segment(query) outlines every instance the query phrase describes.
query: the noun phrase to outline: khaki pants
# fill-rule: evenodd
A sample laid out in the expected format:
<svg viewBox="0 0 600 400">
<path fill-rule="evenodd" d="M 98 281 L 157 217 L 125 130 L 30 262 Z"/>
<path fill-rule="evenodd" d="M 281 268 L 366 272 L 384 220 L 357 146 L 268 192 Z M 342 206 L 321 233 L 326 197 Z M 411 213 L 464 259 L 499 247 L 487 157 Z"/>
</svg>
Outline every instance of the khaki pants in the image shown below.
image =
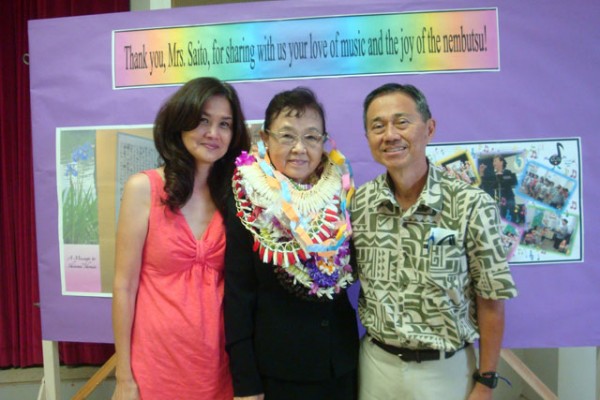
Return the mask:
<svg viewBox="0 0 600 400">
<path fill-rule="evenodd" d="M 410 362 L 404 362 L 400 358 L 385 351 L 378 347 L 369 340 L 369 336 L 365 335 L 361 341 L 359 361 L 359 400 L 463 400 L 467 398 L 474 384 L 472 376 L 476 368 L 476 359 L 473 346 L 469 346 L 455 354 L 450 358 L 436 361 Z"/>
</svg>

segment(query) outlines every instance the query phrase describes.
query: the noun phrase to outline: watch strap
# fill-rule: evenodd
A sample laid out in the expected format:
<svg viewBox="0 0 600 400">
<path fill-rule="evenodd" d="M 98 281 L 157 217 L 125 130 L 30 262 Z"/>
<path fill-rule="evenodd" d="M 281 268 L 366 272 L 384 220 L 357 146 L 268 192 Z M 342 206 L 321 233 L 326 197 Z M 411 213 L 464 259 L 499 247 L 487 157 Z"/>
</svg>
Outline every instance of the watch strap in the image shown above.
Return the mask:
<svg viewBox="0 0 600 400">
<path fill-rule="evenodd" d="M 494 371 L 490 371 L 479 373 L 479 371 L 475 371 L 473 375 L 473 379 L 478 382 L 492 389 L 496 388 L 498 381 L 499 377 L 498 373 Z"/>
</svg>

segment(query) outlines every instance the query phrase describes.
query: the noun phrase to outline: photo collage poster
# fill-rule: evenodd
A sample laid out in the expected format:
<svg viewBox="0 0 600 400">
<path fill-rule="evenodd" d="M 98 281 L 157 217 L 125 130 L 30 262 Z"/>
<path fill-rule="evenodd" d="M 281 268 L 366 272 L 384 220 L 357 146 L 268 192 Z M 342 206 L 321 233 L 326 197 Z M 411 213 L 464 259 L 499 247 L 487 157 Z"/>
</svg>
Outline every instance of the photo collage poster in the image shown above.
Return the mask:
<svg viewBox="0 0 600 400">
<path fill-rule="evenodd" d="M 447 173 L 487 192 L 497 203 L 501 218 L 503 239 L 509 264 L 539 264 L 583 262 L 581 170 L 581 151 L 579 138 L 558 138 L 556 139 L 507 141 L 469 142 L 430 144 L 427 149 L 427 154 L 431 162 L 445 169 Z"/>
</svg>

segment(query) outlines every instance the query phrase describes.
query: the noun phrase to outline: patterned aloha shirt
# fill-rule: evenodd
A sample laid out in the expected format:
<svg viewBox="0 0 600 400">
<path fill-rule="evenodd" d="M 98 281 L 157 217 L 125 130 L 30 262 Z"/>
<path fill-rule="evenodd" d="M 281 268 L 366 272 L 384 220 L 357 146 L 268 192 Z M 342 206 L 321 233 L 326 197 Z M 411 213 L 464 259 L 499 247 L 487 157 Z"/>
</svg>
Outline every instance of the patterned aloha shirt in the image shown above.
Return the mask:
<svg viewBox="0 0 600 400">
<path fill-rule="evenodd" d="M 370 335 L 387 344 L 415 349 L 430 348 L 451 351 L 462 347 L 465 342 L 471 343 L 479 337 L 475 304 L 476 295 L 489 299 L 508 299 L 516 296 L 517 292 L 511 276 L 502 243 L 498 209 L 493 199 L 483 191 L 448 175 L 430 163 L 427 182 L 416 203 L 405 212 L 401 210 L 391 189 L 387 174 L 381 175 L 359 188 L 350 206 L 357 266 L 361 285 L 358 307 L 360 319 Z"/>
</svg>

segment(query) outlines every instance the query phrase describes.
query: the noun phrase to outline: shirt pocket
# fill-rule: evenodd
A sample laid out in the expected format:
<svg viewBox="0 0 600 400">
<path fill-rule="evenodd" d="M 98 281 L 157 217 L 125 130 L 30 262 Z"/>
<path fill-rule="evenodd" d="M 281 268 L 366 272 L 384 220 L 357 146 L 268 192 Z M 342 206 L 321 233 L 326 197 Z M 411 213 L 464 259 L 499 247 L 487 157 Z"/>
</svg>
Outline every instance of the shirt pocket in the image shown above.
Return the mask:
<svg viewBox="0 0 600 400">
<path fill-rule="evenodd" d="M 468 267 L 466 253 L 460 234 L 456 233 L 452 240 L 442 240 L 435 242 L 430 242 L 428 247 L 429 257 L 427 276 L 428 286 L 428 295 L 447 306 L 458 306 L 464 302 Z"/>
</svg>

